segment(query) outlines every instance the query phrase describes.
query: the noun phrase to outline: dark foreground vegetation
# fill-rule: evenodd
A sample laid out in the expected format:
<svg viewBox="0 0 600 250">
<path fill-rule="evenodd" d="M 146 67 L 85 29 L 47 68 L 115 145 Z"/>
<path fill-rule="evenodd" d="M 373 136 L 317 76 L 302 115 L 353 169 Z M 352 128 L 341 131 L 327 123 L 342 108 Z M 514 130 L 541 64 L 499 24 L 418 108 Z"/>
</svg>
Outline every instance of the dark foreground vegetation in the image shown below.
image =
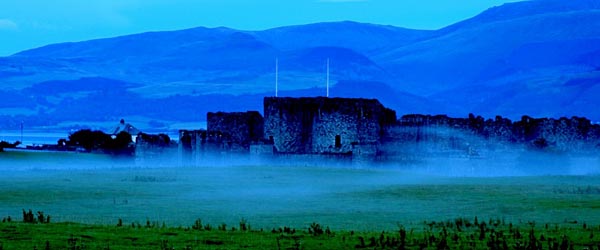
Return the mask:
<svg viewBox="0 0 600 250">
<path fill-rule="evenodd" d="M 69 135 L 69 140 L 63 141 L 64 142 L 59 141 L 58 145 L 63 145 L 73 147 L 82 147 L 85 151 L 90 152 L 94 151 L 113 154 L 133 154 L 134 150 L 132 143 L 131 135 L 128 133 L 123 131 L 117 134 L 114 137 L 101 131 L 93 131 L 84 129 Z"/>
<path fill-rule="evenodd" d="M 11 143 L 4 141 L 0 141 L 0 152 L 3 152 L 4 150 L 4 148 L 14 148 L 21 144 L 20 140 L 13 143 Z"/>
<path fill-rule="evenodd" d="M 407 227 L 398 224 L 398 230 L 377 232 L 333 231 L 327 226 L 313 223 L 303 228 L 284 227 L 268 229 L 253 229 L 244 218 L 236 225 L 213 225 L 205 223 L 199 219 L 188 227 L 170 227 L 165 224 L 148 220 L 142 223 L 136 222 L 125 222 L 119 219 L 115 225 L 95 225 L 72 223 L 50 223 L 50 217 L 39 211 L 35 217 L 33 212 L 24 210 L 22 220 L 5 217 L 0 224 L 0 250 L 17 249 L 137 249 L 319 249 L 488 249 L 497 250 L 511 249 L 534 250 L 540 249 L 557 250 L 584 249 L 600 249 L 600 226 L 574 221 L 565 222 L 560 224 L 542 224 L 534 222 L 523 222 L 513 223 L 498 219 L 481 220 L 476 217 L 471 219 L 461 218 L 445 221 L 427 221 Z"/>
</svg>

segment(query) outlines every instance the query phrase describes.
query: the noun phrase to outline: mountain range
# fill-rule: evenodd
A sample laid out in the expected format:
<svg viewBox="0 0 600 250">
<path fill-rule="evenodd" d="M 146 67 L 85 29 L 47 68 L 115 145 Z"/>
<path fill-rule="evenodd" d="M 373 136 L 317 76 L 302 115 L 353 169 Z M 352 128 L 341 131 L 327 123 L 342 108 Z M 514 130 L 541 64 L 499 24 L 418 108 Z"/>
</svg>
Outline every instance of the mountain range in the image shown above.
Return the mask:
<svg viewBox="0 0 600 250">
<path fill-rule="evenodd" d="M 145 33 L 79 42 L 53 44 L 25 51 L 0 59 L 0 129 L 18 128 L 22 121 L 34 127 L 49 128 L 79 127 L 98 122 L 117 121 L 122 117 L 134 121 L 142 128 L 165 128 L 176 122 L 203 122 L 206 111 L 229 111 L 262 110 L 262 97 L 274 95 L 275 63 L 277 58 L 280 96 L 321 96 L 325 95 L 326 61 L 330 61 L 331 96 L 377 98 L 385 105 L 397 111 L 399 115 L 413 113 L 444 114 L 461 117 L 473 113 L 487 117 L 501 116 L 518 119 L 523 115 L 538 117 L 584 116 L 600 122 L 600 18 L 600 0 L 533 0 L 506 4 L 489 9 L 474 17 L 437 30 L 419 30 L 347 21 L 282 27 L 259 31 L 246 31 L 221 27 Z"/>
</svg>

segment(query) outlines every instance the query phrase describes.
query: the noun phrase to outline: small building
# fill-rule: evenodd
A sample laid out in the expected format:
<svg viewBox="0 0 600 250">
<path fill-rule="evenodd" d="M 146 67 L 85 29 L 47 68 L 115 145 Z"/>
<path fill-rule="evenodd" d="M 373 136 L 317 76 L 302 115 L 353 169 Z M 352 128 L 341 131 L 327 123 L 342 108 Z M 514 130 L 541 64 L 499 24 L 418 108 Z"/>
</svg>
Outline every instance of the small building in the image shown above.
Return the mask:
<svg viewBox="0 0 600 250">
<path fill-rule="evenodd" d="M 377 148 L 385 134 L 388 127 L 392 126 L 396 120 L 395 111 L 385 108 L 377 99 L 347 98 L 328 98 L 324 97 L 306 98 L 290 98 L 264 97 L 265 135 L 274 145 L 276 152 L 290 154 L 357 154 L 359 150 L 361 154 L 366 152 L 370 155 L 376 154 Z"/>
<path fill-rule="evenodd" d="M 135 144 L 137 137 L 137 135 L 142 132 L 141 131 L 129 123 L 126 123 L 124 119 L 121 119 L 119 123 L 116 128 L 115 128 L 111 134 L 113 138 L 117 135 L 122 132 L 126 132 L 132 136 L 132 140 Z"/>
</svg>

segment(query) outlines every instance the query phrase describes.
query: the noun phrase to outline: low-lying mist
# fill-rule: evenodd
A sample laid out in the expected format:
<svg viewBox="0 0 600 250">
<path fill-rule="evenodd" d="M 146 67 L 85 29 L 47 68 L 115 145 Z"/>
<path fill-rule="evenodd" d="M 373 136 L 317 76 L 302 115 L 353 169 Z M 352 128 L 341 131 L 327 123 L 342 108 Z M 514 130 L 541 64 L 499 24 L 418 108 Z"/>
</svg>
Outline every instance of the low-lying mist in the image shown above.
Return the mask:
<svg viewBox="0 0 600 250">
<path fill-rule="evenodd" d="M 521 152 L 506 153 L 489 158 L 469 157 L 434 157 L 423 159 L 418 163 L 408 165 L 407 168 L 417 173 L 439 176 L 456 177 L 499 177 L 522 176 L 572 175 L 595 175 L 600 174 L 600 161 L 597 156 L 585 155 L 558 155 L 532 151 L 525 151 Z"/>
<path fill-rule="evenodd" d="M 304 155 L 259 155 L 224 153 L 205 153 L 201 155 L 182 155 L 176 151 L 147 157 L 123 157 L 100 154 L 49 152 L 30 153 L 26 152 L 0 152 L 0 171 L 59 170 L 113 169 L 175 168 L 236 167 L 299 167 L 362 169 L 382 169 L 403 171 L 406 175 L 414 174 L 447 177 L 493 177 L 516 176 L 573 175 L 593 175 L 600 174 L 600 155 L 588 153 L 580 154 L 561 152 L 550 152 L 519 147 L 505 147 L 473 153 L 458 152 L 454 150 L 438 150 L 424 143 L 414 144 L 407 143 L 395 149 L 398 154 L 393 157 L 385 156 L 372 159 L 354 159 L 350 156 Z M 434 150 L 427 151 L 423 148 Z"/>
<path fill-rule="evenodd" d="M 0 153 L 0 169 L 4 177 L 0 184 L 0 216 L 19 218 L 22 209 L 33 209 L 51 215 L 54 221 L 70 221 L 90 223 L 115 224 L 120 217 L 126 223 L 152 221 L 165 222 L 169 225 L 189 226 L 199 217 L 204 223 L 236 225 L 243 217 L 255 228 L 269 228 L 283 226 L 304 227 L 315 221 L 335 229 L 370 230 L 397 229 L 397 224 L 478 216 L 482 218 L 499 218 L 559 222 L 567 220 L 582 220 L 599 223 L 595 211 L 586 202 L 600 202 L 600 197 L 585 190 L 600 190 L 598 176 L 598 159 L 591 156 L 573 156 L 523 151 L 494 157 L 472 157 L 442 156 L 406 159 L 402 161 L 383 161 L 365 162 L 321 156 L 264 156 L 221 154 L 208 154 L 198 158 L 180 157 L 176 152 L 144 159 L 120 158 L 104 155 L 69 153 L 30 153 L 8 152 Z M 551 204 L 571 204 L 567 210 Z"/>
<path fill-rule="evenodd" d="M 550 142 L 546 145 L 541 146 L 529 143 L 507 141 L 492 137 L 484 138 L 467 131 L 445 127 L 406 127 L 397 128 L 390 132 L 398 140 L 384 144 L 381 148 L 384 154 L 381 164 L 375 162 L 374 166 L 381 165 L 387 167 L 406 169 L 417 173 L 440 176 L 457 177 L 488 177 L 521 176 L 568 175 L 587 175 L 600 173 L 600 151 L 596 145 L 572 145 L 576 150 L 569 150 L 562 146 L 558 146 Z M 576 144 L 581 142 L 572 142 Z"/>
</svg>

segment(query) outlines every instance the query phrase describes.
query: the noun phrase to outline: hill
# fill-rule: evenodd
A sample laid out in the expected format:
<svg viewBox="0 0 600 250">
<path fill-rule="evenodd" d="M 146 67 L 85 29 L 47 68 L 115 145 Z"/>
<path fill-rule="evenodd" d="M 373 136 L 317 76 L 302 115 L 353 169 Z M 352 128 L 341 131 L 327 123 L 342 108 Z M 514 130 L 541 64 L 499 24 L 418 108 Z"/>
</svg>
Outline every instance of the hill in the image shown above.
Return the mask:
<svg viewBox="0 0 600 250">
<path fill-rule="evenodd" d="M 443 113 L 454 116 L 464 116 L 471 112 L 489 117 L 499 115 L 515 119 L 523 115 L 557 117 L 579 115 L 600 121 L 600 112 L 593 107 L 599 106 L 600 59 L 600 0 L 563 1 L 559 0 L 535 0 L 507 4 L 489 9 L 474 17 L 438 30 L 428 31 L 346 21 L 292 26 L 256 31 L 201 27 L 176 31 L 153 32 L 71 43 L 54 44 L 21 52 L 12 56 L 0 58 L 0 97 L 4 97 L 0 107 L 0 127 L 12 128 L 24 120 L 36 126 L 52 126 L 70 121 L 83 123 L 95 121 L 117 120 L 124 116 L 133 117 L 143 123 L 164 124 L 175 122 L 203 120 L 205 111 L 234 111 L 250 109 L 261 110 L 260 97 L 273 94 L 275 59 L 279 61 L 279 87 L 285 94 L 322 95 L 325 79 L 325 61 L 329 58 L 331 65 L 332 95 L 345 97 L 362 96 L 382 99 L 383 104 L 404 113 Z"/>
</svg>

